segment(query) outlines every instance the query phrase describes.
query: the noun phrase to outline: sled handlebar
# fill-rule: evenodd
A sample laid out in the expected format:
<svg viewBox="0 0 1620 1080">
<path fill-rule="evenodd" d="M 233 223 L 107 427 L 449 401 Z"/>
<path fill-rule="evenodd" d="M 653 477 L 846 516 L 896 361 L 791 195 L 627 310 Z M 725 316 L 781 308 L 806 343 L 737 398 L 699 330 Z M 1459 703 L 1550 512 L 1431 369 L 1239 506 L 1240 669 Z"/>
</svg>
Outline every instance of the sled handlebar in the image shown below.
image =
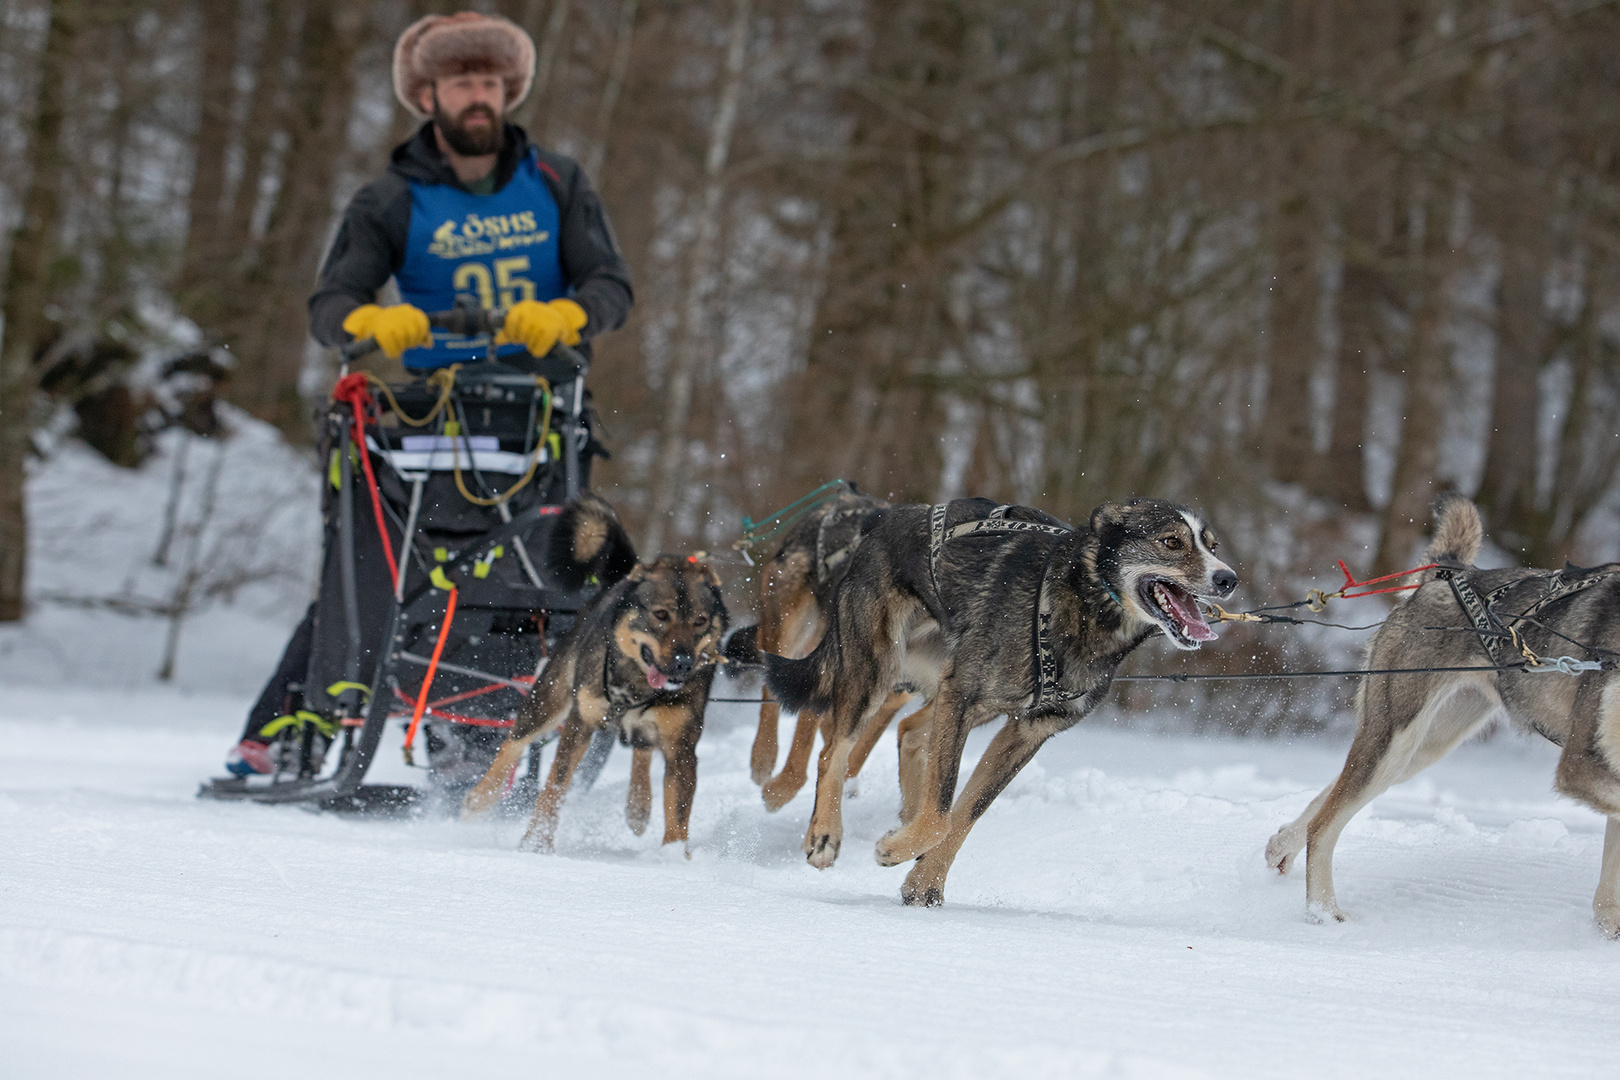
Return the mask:
<svg viewBox="0 0 1620 1080">
<path fill-rule="evenodd" d="M 460 336 L 496 335 L 502 329 L 506 315 L 504 308 L 482 308 L 473 303 L 459 303 L 448 311 L 428 313 L 429 326 Z M 345 366 L 376 352 L 379 348 L 374 338 L 368 337 L 353 341 L 341 347 L 341 357 Z M 588 365 L 585 357 L 575 349 L 558 342 L 547 355 L 566 362 L 578 374 L 582 374 Z"/>
</svg>

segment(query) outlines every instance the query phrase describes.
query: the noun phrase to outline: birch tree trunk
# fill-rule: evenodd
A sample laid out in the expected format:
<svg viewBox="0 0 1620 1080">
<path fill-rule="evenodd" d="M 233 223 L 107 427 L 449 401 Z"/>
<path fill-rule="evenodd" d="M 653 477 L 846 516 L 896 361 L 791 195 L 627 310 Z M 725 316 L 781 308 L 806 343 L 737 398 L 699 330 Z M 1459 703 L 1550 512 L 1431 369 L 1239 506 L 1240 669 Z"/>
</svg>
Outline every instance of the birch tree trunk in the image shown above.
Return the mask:
<svg viewBox="0 0 1620 1080">
<path fill-rule="evenodd" d="M 665 379 L 665 397 L 644 550 L 652 556 L 662 551 L 687 465 L 687 432 L 696 373 L 706 341 L 710 302 L 720 271 L 718 256 L 725 169 L 730 152 L 744 76 L 752 0 L 734 0 L 726 57 L 704 164 L 704 188 L 678 329 Z"/>
</svg>

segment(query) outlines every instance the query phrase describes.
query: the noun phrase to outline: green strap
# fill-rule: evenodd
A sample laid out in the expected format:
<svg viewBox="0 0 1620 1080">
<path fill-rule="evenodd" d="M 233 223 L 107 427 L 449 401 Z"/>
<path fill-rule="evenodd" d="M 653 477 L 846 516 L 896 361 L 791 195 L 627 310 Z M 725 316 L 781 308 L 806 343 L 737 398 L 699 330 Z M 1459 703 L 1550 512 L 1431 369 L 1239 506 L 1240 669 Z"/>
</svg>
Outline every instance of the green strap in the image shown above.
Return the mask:
<svg viewBox="0 0 1620 1080">
<path fill-rule="evenodd" d="M 337 728 L 335 724 L 318 714 L 308 710 L 300 709 L 291 714 L 278 717 L 265 726 L 260 732 L 261 736 L 272 737 L 289 727 L 311 724 L 326 737 L 331 738 L 336 735 Z"/>
<path fill-rule="evenodd" d="M 485 558 L 475 561 L 473 568 L 473 574 L 475 578 L 482 579 L 486 578 L 489 574 L 494 561 L 504 556 L 504 545 L 498 545 L 491 549 Z"/>
<path fill-rule="evenodd" d="M 781 532 L 819 505 L 837 497 L 838 492 L 831 490 L 846 485 L 846 480 L 836 479 L 824 484 L 797 500 L 757 521 L 746 516 L 742 518 L 744 543 L 755 544 L 772 537 Z M 768 529 L 763 527 L 773 521 L 777 523 Z"/>
<path fill-rule="evenodd" d="M 369 686 L 354 681 L 340 680 L 327 687 L 326 692 L 329 697 L 336 697 L 347 690 L 358 690 L 366 699 L 370 697 L 371 691 Z"/>
</svg>

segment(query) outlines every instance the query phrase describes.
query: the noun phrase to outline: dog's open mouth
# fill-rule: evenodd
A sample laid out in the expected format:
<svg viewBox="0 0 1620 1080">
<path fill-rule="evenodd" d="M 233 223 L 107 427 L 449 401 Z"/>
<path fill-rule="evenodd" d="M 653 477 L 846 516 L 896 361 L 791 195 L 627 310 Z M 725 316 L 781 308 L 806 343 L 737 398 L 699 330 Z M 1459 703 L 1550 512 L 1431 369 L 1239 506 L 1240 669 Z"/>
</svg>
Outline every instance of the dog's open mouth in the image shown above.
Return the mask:
<svg viewBox="0 0 1620 1080">
<path fill-rule="evenodd" d="M 683 682 L 672 679 L 663 672 L 657 665 L 651 649 L 644 644 L 641 649 L 641 658 L 645 671 L 645 676 L 650 687 L 657 691 L 677 691 L 683 686 Z"/>
<path fill-rule="evenodd" d="M 646 676 L 649 685 L 652 689 L 662 691 L 672 691 L 679 690 L 684 684 L 669 678 L 655 665 L 647 668 Z"/>
<path fill-rule="evenodd" d="M 1175 643 L 1186 648 L 1196 648 L 1200 643 L 1215 640 L 1217 636 L 1207 624 L 1199 610 L 1194 595 L 1176 583 L 1164 578 L 1150 577 L 1142 581 L 1139 591 L 1144 606 L 1161 624 Z"/>
</svg>

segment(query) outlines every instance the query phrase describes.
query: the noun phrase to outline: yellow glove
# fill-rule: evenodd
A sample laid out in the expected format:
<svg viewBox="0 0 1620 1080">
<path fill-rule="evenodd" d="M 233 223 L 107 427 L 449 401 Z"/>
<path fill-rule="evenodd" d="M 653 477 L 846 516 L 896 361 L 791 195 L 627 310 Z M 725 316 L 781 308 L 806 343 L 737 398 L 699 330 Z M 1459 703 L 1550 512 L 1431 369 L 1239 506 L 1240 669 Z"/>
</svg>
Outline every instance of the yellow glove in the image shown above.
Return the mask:
<svg viewBox="0 0 1620 1080">
<path fill-rule="evenodd" d="M 380 349 L 391 359 L 398 359 L 406 349 L 430 345 L 432 341 L 430 324 L 425 313 L 410 304 L 400 304 L 384 308 L 374 304 L 368 304 L 355 309 L 344 320 L 341 327 L 357 340 L 369 337 L 375 339 Z"/>
<path fill-rule="evenodd" d="M 581 306 L 569 299 L 559 299 L 548 302 L 521 301 L 507 311 L 503 328 L 496 340 L 497 344 L 520 343 L 534 356 L 543 358 L 560 340 L 563 345 L 573 346 L 580 342 L 580 333 L 587 321 L 587 315 Z"/>
</svg>

